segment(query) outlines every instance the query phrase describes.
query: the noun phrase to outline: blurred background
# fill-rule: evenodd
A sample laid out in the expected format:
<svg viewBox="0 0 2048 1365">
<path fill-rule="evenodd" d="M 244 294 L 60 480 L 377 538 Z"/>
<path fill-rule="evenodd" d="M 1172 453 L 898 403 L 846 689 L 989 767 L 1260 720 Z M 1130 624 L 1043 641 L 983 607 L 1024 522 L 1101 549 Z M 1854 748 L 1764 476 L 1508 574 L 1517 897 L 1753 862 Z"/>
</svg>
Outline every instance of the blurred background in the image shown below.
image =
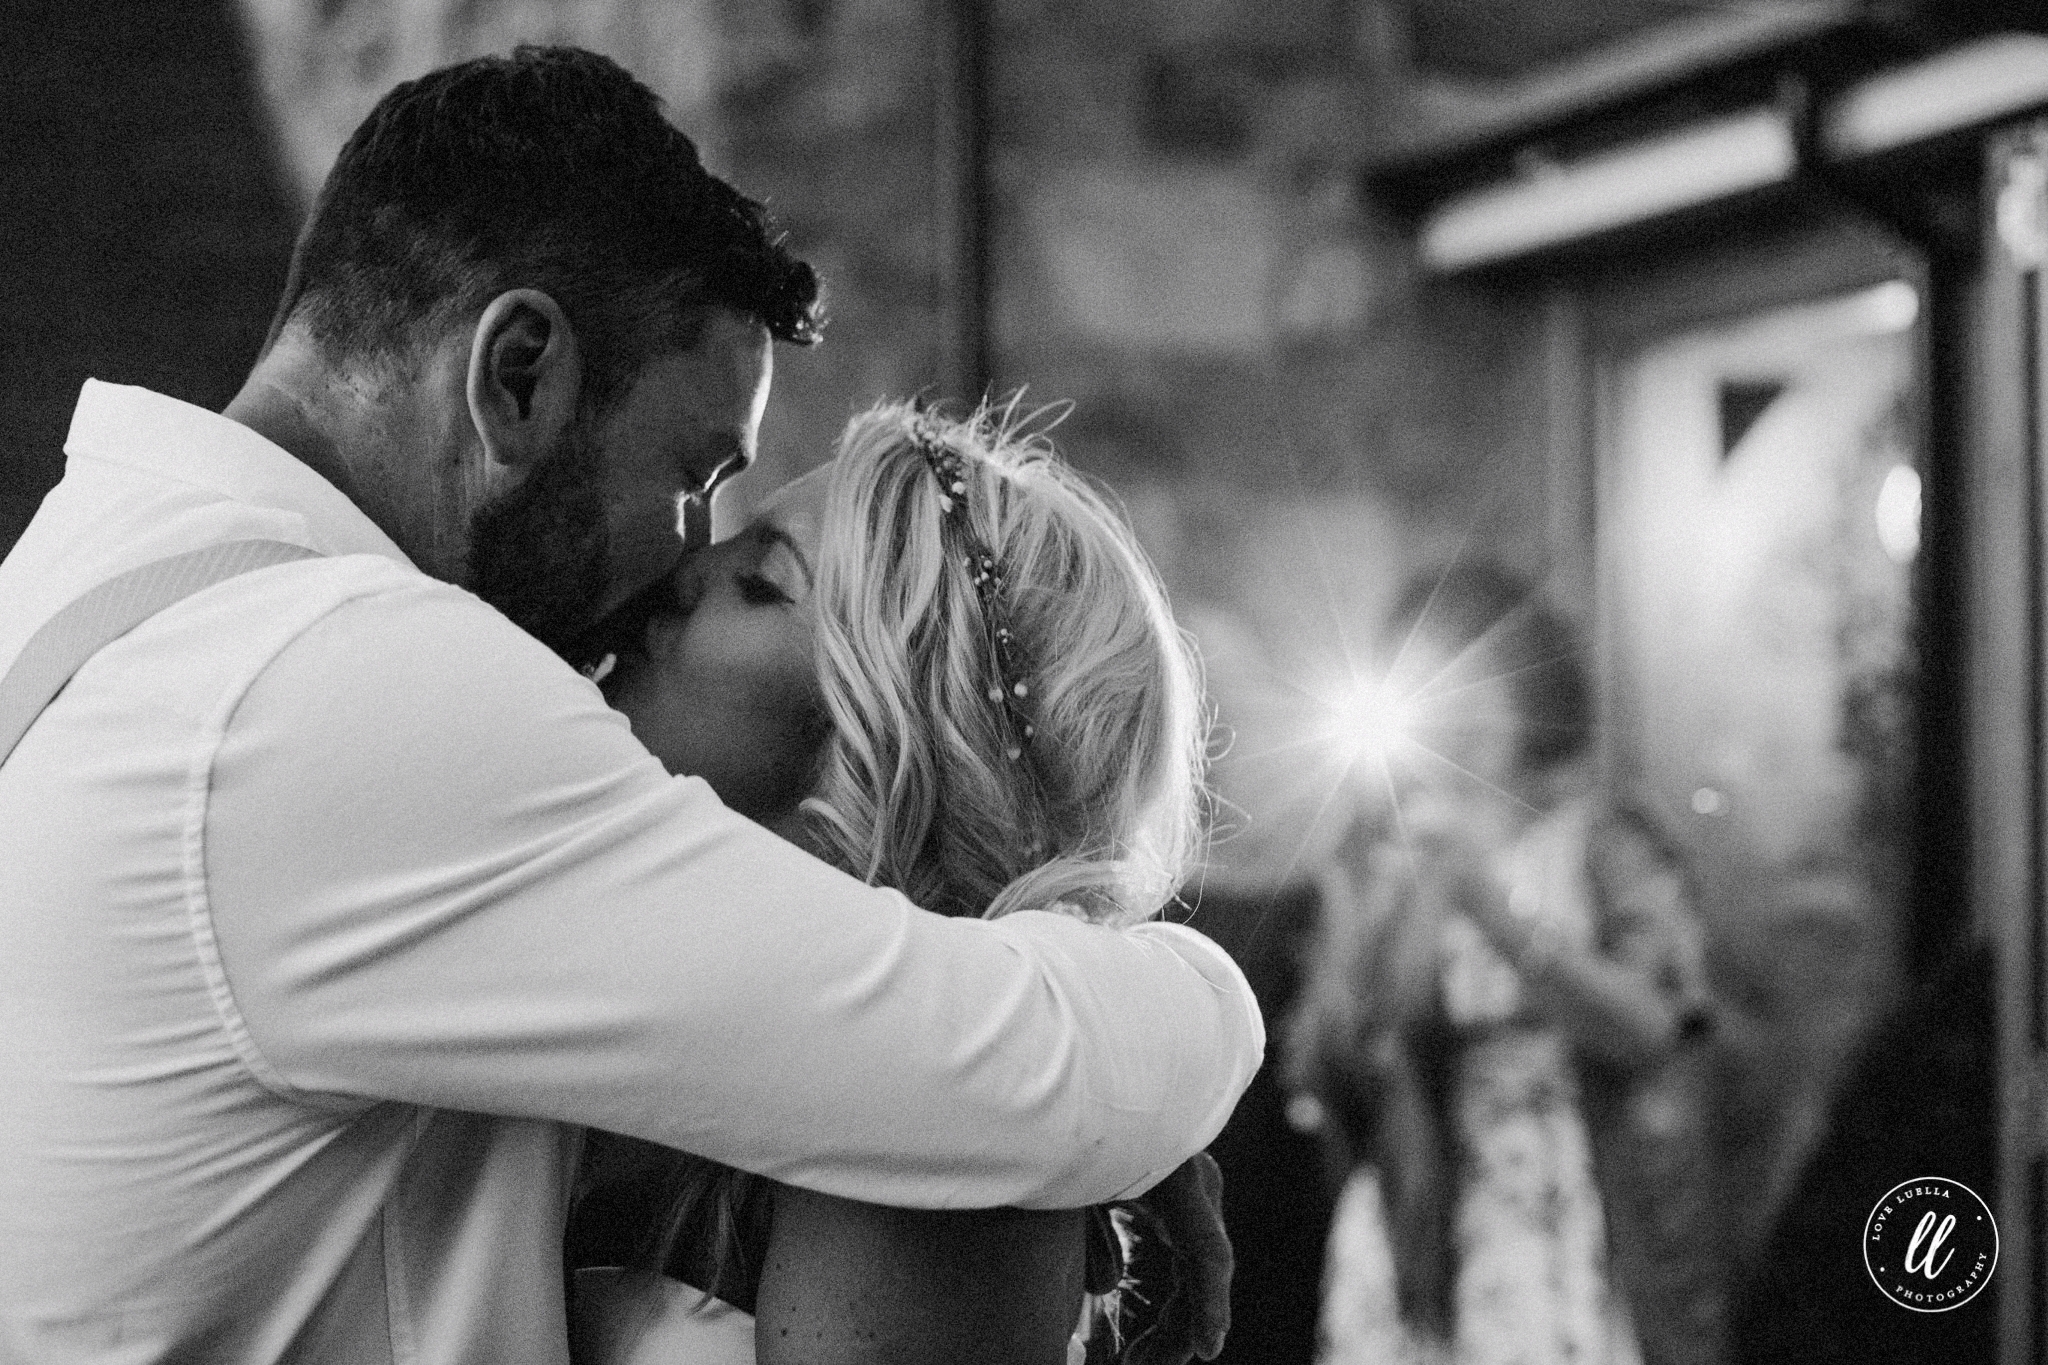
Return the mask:
<svg viewBox="0 0 2048 1365">
<path fill-rule="evenodd" d="M 1217 772 L 1225 825 L 1194 916 L 1244 962 L 1276 1023 L 1290 1010 L 1319 903 L 1313 882 L 1346 823 L 1348 749 L 1319 739 L 1397 585 L 1420 567 L 1483 555 L 1538 581 L 1580 629 L 1598 685 L 1603 783 L 1660 813 L 1695 879 L 1714 993 L 1742 1025 L 1717 1041 L 1713 1254 L 1729 1275 L 1727 1360 L 2041 1360 L 2045 1068 L 2042 1061 L 2042 265 L 2048 254 L 2048 19 L 2039 4 L 1813 0 L 589 0 L 13 0 L 0 60 L 0 550 L 59 476 L 69 410 L 86 375 L 223 406 L 261 344 L 299 219 L 347 131 L 395 81 L 522 41 L 572 42 L 610 53 L 659 92 L 714 169 L 771 206 L 829 285 L 827 344 L 779 354 L 760 468 L 723 497 L 723 520 L 824 456 L 848 413 L 886 393 L 1072 403 L 1057 443 L 1122 497 L 1203 649 L 1228 745 Z M 1230 1362 L 1310 1361 L 1334 1184 L 1265 1077 L 1219 1144 L 1240 1264 Z M 1862 1270 L 1858 1238 L 1873 1201 L 1901 1180 L 1933 1172 L 1968 1182 L 1997 1209 L 2004 1241 L 1991 1290 L 1953 1314 L 1908 1314 L 1880 1298 Z"/>
</svg>

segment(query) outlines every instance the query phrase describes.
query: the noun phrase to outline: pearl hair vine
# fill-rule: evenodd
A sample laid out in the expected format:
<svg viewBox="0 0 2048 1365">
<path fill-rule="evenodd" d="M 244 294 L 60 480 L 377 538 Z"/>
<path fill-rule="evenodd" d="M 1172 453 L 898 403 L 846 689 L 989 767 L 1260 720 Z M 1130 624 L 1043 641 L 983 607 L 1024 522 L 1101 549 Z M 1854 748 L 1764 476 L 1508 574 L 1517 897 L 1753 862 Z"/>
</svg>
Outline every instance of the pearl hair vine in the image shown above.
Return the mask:
<svg viewBox="0 0 2048 1365">
<path fill-rule="evenodd" d="M 922 422 L 912 427 L 913 441 L 938 484 L 940 514 L 964 552 L 962 561 L 970 576 L 987 634 L 994 674 L 984 694 L 991 703 L 1000 705 L 1008 719 L 1012 738 L 1004 753 L 1013 762 L 1021 761 L 1025 746 L 1035 737 L 1035 728 L 1025 707 L 1031 690 L 1023 677 L 1014 636 L 1008 625 L 1003 592 L 1005 581 L 1000 561 L 973 529 L 968 513 L 967 496 L 969 488 L 965 458 Z"/>
</svg>

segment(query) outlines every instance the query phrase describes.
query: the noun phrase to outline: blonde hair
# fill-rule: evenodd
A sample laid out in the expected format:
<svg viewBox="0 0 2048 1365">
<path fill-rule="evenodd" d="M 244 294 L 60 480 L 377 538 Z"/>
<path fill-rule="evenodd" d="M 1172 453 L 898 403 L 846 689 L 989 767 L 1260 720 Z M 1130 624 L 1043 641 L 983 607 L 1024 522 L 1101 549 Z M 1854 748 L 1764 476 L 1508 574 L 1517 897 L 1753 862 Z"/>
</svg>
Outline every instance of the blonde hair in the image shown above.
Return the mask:
<svg viewBox="0 0 2048 1365">
<path fill-rule="evenodd" d="M 819 760 L 800 835 L 824 859 L 938 913 L 993 917 L 1024 908 L 1056 908 L 1114 925 L 1155 914 L 1173 897 L 1197 857 L 1202 834 L 1207 730 L 1197 656 L 1173 619 L 1163 587 L 1121 515 L 1007 405 L 956 422 L 901 402 L 883 402 L 850 420 L 828 480 L 814 584 L 818 679 L 832 729 Z M 712 1242 L 713 1282 L 746 1261 L 741 1229 L 762 1213 L 760 1178 L 683 1155 L 669 1175 L 669 1205 L 649 1227 L 634 1269 L 657 1276 L 686 1230 Z M 976 587 L 968 537 L 995 559 L 1003 583 L 988 602 Z M 928 455 L 955 456 L 964 491 L 943 487 Z M 996 630 L 1011 632 L 1006 667 L 997 660 Z M 1024 696 L 990 696 L 990 687 L 1021 684 Z"/>
<path fill-rule="evenodd" d="M 1206 736 L 1197 656 L 1174 621 L 1160 581 L 1119 512 L 1009 406 L 983 406 L 960 422 L 903 403 L 884 402 L 851 419 L 829 476 L 814 586 L 819 681 L 832 727 L 805 810 L 807 832 L 824 856 L 871 883 L 898 887 L 915 903 L 945 914 L 997 916 L 1016 909 L 1057 905 L 1104 923 L 1128 923 L 1154 913 L 1173 896 L 1198 852 Z M 975 585 L 974 550 L 993 556 L 1001 585 L 987 601 Z M 943 487 L 931 459 L 946 457 L 965 489 Z M 994 633 L 1011 633 L 999 660 Z M 1023 696 L 991 696 L 1022 684 Z"/>
</svg>

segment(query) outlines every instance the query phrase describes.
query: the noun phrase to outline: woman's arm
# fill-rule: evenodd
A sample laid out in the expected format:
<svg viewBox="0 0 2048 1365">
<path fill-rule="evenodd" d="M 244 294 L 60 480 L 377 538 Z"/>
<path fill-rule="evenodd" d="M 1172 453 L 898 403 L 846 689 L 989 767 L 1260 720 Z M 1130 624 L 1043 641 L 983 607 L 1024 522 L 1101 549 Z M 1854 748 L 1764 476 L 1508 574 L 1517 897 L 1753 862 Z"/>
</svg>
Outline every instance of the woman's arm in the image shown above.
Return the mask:
<svg viewBox="0 0 2048 1365">
<path fill-rule="evenodd" d="M 1319 907 L 1313 938 L 1303 958 L 1303 983 L 1289 1028 L 1282 1062 L 1283 1082 L 1293 1094 L 1309 1094 L 1320 1104 L 1320 1128 L 1337 1146 L 1335 1175 L 1341 1182 L 1356 1162 L 1373 1159 L 1388 1078 L 1400 1067 L 1406 1046 L 1439 1025 L 1440 896 L 1423 897 L 1412 858 L 1391 848 L 1386 831 L 1363 816 L 1354 821 L 1318 875 Z"/>
<path fill-rule="evenodd" d="M 1610 823 L 1595 832 L 1587 861 L 1602 926 L 1593 945 L 1580 945 L 1510 910 L 1504 889 L 1478 858 L 1461 859 L 1452 892 L 1456 904 L 1516 968 L 1533 1007 L 1565 1033 L 1581 1054 L 1612 1066 L 1634 1069 L 1655 1065 L 1675 1049 L 1698 1018 L 1704 998 L 1695 954 L 1684 953 L 1692 923 L 1681 878 L 1650 849 Z"/>
<path fill-rule="evenodd" d="M 1488 936 L 1513 964 L 1537 1013 L 1561 1030 L 1580 1053 L 1614 1066 L 1630 1069 L 1654 1065 L 1673 1050 L 1681 1037 L 1680 1009 L 1640 967 L 1538 932 L 1504 912 Z"/>
<path fill-rule="evenodd" d="M 1082 1306 L 1085 1251 L 1084 1211 L 917 1211 L 883 1207 L 778 1185 L 755 1314 L 758 1365 L 956 1365 L 1064 1365 Z"/>
</svg>

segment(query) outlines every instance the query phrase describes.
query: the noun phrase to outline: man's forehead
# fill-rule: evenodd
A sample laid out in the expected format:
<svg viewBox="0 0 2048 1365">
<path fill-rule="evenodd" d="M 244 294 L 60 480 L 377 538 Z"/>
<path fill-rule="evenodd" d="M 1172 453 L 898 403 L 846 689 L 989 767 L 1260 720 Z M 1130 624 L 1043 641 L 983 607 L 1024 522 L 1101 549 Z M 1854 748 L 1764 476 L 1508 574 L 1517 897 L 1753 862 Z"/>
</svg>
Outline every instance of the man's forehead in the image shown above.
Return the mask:
<svg viewBox="0 0 2048 1365">
<path fill-rule="evenodd" d="M 767 365 L 734 343 L 707 340 L 690 349 L 664 352 L 650 358 L 640 367 L 618 415 L 628 422 L 645 427 L 666 427 L 703 449 L 751 457 L 765 407 L 768 379 Z"/>
<path fill-rule="evenodd" d="M 690 343 L 665 353 L 686 367 L 726 372 L 735 378 L 746 379 L 757 375 L 772 364 L 773 340 L 766 326 L 759 319 L 722 307 L 711 307 L 702 312 L 693 328 Z"/>
<path fill-rule="evenodd" d="M 644 365 L 636 382 L 636 397 L 649 407 L 663 410 L 669 418 L 692 425 L 699 440 L 734 447 L 734 452 L 751 457 L 772 373 L 772 343 L 762 324 L 726 313 L 727 323 L 706 330 L 691 347 L 659 353 Z"/>
</svg>

